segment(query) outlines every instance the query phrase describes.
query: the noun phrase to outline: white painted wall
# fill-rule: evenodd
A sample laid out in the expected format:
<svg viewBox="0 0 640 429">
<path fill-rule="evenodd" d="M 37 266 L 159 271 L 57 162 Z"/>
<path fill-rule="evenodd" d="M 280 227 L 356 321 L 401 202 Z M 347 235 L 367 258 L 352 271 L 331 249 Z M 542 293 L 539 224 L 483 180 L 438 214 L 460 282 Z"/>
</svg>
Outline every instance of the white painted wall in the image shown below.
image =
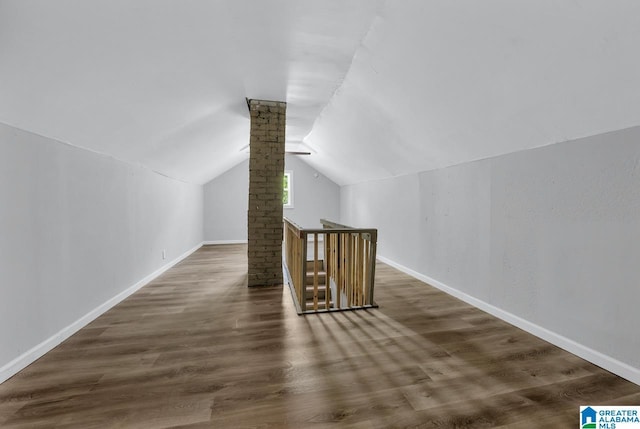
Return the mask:
<svg viewBox="0 0 640 429">
<path fill-rule="evenodd" d="M 293 171 L 293 184 L 294 204 L 293 208 L 284 208 L 284 215 L 302 227 L 307 228 L 321 228 L 319 220 L 322 218 L 335 221 L 339 221 L 340 211 L 340 189 L 338 185 L 318 172 L 305 162 L 303 157 L 294 155 L 285 155 L 285 170 Z"/>
<path fill-rule="evenodd" d="M 222 243 L 231 242 L 247 242 L 247 222 L 249 175 L 249 160 L 247 159 L 221 175 L 204 185 L 204 242 Z"/>
<path fill-rule="evenodd" d="M 204 185 L 204 232 L 205 242 L 219 243 L 243 241 L 247 241 L 247 222 L 248 184 L 249 169 L 248 159 L 215 179 Z M 337 221 L 340 214 L 340 190 L 339 186 L 315 170 L 297 156 L 291 155 L 285 155 L 285 169 L 293 172 L 293 191 L 294 207 L 284 209 L 284 215 L 303 227 L 313 228 L 320 227 L 319 219 L 324 218 Z"/>
<path fill-rule="evenodd" d="M 201 244 L 203 238 L 202 219 L 202 186 L 183 183 L 163 176 L 146 169 L 0 124 L 0 382 L 60 341 L 96 315 L 95 310 L 134 286 Z M 162 258 L 162 250 L 166 250 L 166 259 Z"/>
<path fill-rule="evenodd" d="M 341 222 L 353 225 L 379 228 L 379 255 L 442 288 L 633 381 L 640 384 L 640 336 L 636 333 L 640 322 L 640 179 L 640 127 L 624 130 L 417 174 L 347 186 L 341 189 Z"/>
</svg>

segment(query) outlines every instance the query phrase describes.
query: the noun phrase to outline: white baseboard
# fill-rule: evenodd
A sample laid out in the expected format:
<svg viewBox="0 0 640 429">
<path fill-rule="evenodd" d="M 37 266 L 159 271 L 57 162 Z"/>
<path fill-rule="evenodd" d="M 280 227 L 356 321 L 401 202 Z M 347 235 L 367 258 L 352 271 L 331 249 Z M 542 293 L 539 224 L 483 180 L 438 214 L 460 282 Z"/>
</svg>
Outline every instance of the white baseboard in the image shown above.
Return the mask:
<svg viewBox="0 0 640 429">
<path fill-rule="evenodd" d="M 201 247 L 201 243 L 163 266 L 89 312 L 74 322 L 47 339 L 11 361 L 0 368 L 0 383 L 2 383 L 38 359 L 85 326 L 144 286 L 176 264 L 190 255 Z"/>
<path fill-rule="evenodd" d="M 233 244 L 247 244 L 249 240 L 217 240 L 215 241 L 205 241 L 204 240 L 203 245 L 214 245 Z"/>
<path fill-rule="evenodd" d="M 611 372 L 636 384 L 640 384 L 640 369 L 627 364 L 607 355 L 583 345 L 561 335 L 492 305 L 427 276 L 395 262 L 383 256 L 377 255 L 377 259 L 413 277 L 439 289 L 492 315 L 582 358 Z"/>
</svg>

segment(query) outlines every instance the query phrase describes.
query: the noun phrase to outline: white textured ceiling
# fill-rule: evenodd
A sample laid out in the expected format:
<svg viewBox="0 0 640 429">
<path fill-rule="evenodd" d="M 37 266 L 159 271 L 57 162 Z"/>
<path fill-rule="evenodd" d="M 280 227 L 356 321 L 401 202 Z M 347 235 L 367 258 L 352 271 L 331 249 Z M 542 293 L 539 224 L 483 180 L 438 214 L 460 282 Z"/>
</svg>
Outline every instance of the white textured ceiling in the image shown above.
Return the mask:
<svg viewBox="0 0 640 429">
<path fill-rule="evenodd" d="M 446 166 L 640 124 L 640 3 L 635 0 L 532 0 L 524 1 L 502 0 L 315 0 L 0 0 L 0 122 L 145 166 L 172 177 L 202 184 L 246 158 L 249 123 L 245 97 L 288 101 L 287 138 L 289 146 L 313 151 L 304 160 L 342 185 Z"/>
</svg>

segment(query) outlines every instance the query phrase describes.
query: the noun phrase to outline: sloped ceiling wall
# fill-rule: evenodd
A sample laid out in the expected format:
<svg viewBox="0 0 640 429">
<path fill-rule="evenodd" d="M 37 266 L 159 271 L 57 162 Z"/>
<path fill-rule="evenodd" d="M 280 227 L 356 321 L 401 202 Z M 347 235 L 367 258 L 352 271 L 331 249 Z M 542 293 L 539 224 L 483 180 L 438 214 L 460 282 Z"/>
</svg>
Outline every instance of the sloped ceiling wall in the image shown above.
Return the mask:
<svg viewBox="0 0 640 429">
<path fill-rule="evenodd" d="M 288 146 L 313 151 L 304 160 L 340 185 L 422 171 L 640 124 L 640 60 L 636 50 L 640 34 L 640 3 L 633 0 L 600 1 L 418 0 L 387 1 L 231 0 L 91 0 L 0 0 L 0 122 L 145 166 L 177 179 L 203 184 L 245 159 L 249 125 L 245 97 L 288 101 Z"/>
<path fill-rule="evenodd" d="M 249 141 L 249 118 L 245 97 L 289 101 L 287 138 L 294 148 L 311 129 L 315 119 L 343 80 L 355 53 L 381 3 L 369 0 L 329 1 L 269 0 L 180 0 L 0 0 L 0 122 L 132 162 L 139 163 L 172 177 L 203 184 L 247 158 L 246 147 Z"/>
<path fill-rule="evenodd" d="M 640 120 L 640 56 L 636 54 L 640 33 L 640 3 L 629 1 L 602 2 L 598 1 L 415 1 L 388 1 L 368 33 L 341 88 L 321 114 L 306 141 L 318 154 L 308 160 L 342 185 L 351 183 L 427 170 L 638 125 Z"/>
</svg>

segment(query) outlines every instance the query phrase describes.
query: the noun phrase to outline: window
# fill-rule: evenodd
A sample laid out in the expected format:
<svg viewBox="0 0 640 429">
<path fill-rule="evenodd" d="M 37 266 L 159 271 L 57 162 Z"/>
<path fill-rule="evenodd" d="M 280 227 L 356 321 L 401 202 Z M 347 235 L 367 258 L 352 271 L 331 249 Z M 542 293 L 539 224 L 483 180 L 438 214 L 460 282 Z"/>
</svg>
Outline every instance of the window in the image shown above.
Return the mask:
<svg viewBox="0 0 640 429">
<path fill-rule="evenodd" d="M 293 175 L 291 171 L 287 171 L 284 173 L 283 184 L 283 208 L 293 208 Z"/>
</svg>

